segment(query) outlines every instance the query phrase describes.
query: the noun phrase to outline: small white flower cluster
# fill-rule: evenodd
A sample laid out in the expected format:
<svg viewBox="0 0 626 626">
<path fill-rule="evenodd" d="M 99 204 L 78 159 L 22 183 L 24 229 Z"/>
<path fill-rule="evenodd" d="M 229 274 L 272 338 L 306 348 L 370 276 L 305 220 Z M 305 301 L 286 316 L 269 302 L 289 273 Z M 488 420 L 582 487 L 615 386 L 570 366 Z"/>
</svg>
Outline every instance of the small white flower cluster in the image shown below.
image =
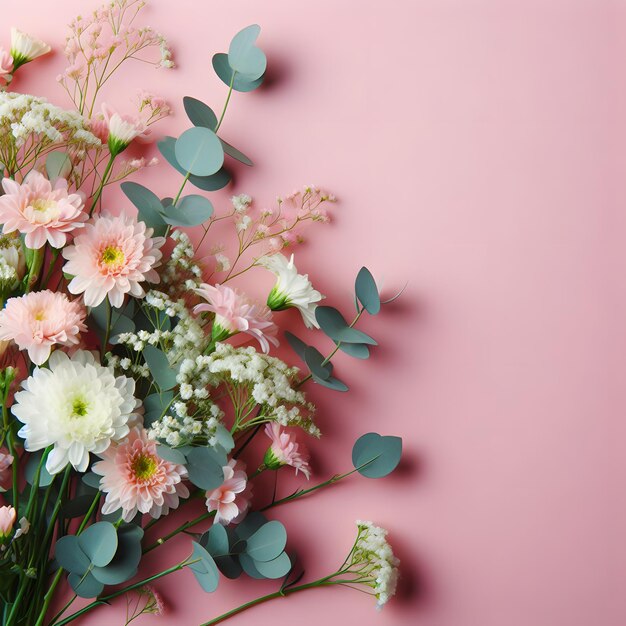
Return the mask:
<svg viewBox="0 0 626 626">
<path fill-rule="evenodd" d="M 216 431 L 223 417 L 223 413 L 217 405 L 207 399 L 194 405 L 195 412 L 193 416 L 187 414 L 189 407 L 185 402 L 175 402 L 172 406 L 172 414 L 168 414 L 153 423 L 148 431 L 149 437 L 163 442 L 172 447 L 187 445 L 203 445 L 216 446 L 218 442 L 216 435 Z"/>
<path fill-rule="evenodd" d="M 351 566 L 357 566 L 357 572 L 362 579 L 362 583 L 372 588 L 377 599 L 377 608 L 381 608 L 395 593 L 398 579 L 400 561 L 393 553 L 392 549 L 387 540 L 387 531 L 381 527 L 375 526 L 372 522 L 357 520 L 358 533 L 356 542 L 351 554 Z"/>
<path fill-rule="evenodd" d="M 0 92 L 0 145 L 4 154 L 11 144 L 18 148 L 24 145 L 28 139 L 32 138 L 35 143 L 39 144 L 39 149 L 45 148 L 52 144 L 61 143 L 79 144 L 82 148 L 89 147 L 101 147 L 101 141 L 89 131 L 84 119 L 78 112 L 63 109 L 48 103 L 45 99 L 26 94 L 21 94 L 10 92 Z"/>
<path fill-rule="evenodd" d="M 231 197 L 231 202 L 235 211 L 238 213 L 245 213 L 248 209 L 252 202 L 252 198 L 246 194 L 242 194 Z"/>
<path fill-rule="evenodd" d="M 136 363 L 127 357 L 122 357 L 115 355 L 110 352 L 107 352 L 104 358 L 104 362 L 109 368 L 113 368 L 118 373 L 124 372 L 124 373 L 132 375 L 135 379 L 143 378 L 147 379 L 150 378 L 150 368 L 144 363 Z"/>
<path fill-rule="evenodd" d="M 199 287 L 202 282 L 202 270 L 195 260 L 195 251 L 188 235 L 182 231 L 176 230 L 169 235 L 176 243 L 167 262 L 162 275 L 162 281 L 168 288 L 170 295 L 179 294 L 182 286 L 184 291 L 190 291 Z"/>
<path fill-rule="evenodd" d="M 217 342 L 215 352 L 209 355 L 201 355 L 193 359 L 186 359 L 181 365 L 178 380 L 182 397 L 190 393 L 195 394 L 198 389 L 205 389 L 207 385 L 218 386 L 223 383 L 231 392 L 231 397 L 241 402 L 241 406 L 235 406 L 235 414 L 245 415 L 243 420 L 236 425 L 236 429 L 266 422 L 275 422 L 285 426 L 299 426 L 314 436 L 320 436 L 319 429 L 312 420 L 315 410 L 314 405 L 307 401 L 304 393 L 295 388 L 299 369 L 291 367 L 279 359 L 259 353 L 252 347 L 235 347 L 229 344 Z M 259 408 L 257 414 L 246 420 L 257 404 Z"/>
</svg>

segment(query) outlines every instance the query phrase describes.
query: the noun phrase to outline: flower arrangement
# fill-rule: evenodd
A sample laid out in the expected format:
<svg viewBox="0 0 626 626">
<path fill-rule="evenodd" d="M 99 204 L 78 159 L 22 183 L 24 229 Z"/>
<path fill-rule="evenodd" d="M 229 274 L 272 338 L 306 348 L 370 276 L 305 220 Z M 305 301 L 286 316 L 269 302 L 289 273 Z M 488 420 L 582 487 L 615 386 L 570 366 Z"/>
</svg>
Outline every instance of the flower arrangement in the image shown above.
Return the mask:
<svg viewBox="0 0 626 626">
<path fill-rule="evenodd" d="M 165 161 L 182 175 L 181 186 L 165 199 L 127 177 L 156 162 L 122 156 L 130 145 L 153 134 L 151 126 L 171 113 L 169 105 L 159 96 L 141 93 L 135 114 L 123 114 L 100 102 L 100 91 L 120 66 L 136 58 L 162 68 L 174 67 L 165 37 L 136 23 L 144 3 L 137 0 L 113 0 L 87 17 L 71 23 L 64 52 L 69 66 L 58 79 L 73 105 L 67 111 L 38 96 L 8 91 L 16 70 L 51 51 L 48 45 L 14 28 L 10 50 L 0 49 L 0 154 L 3 194 L 0 198 L 0 393 L 0 612 L 3 626 L 63 626 L 123 595 L 127 601 L 127 624 L 143 613 L 162 613 L 164 603 L 150 583 L 188 567 L 206 592 L 216 591 L 221 575 L 282 580 L 278 590 L 206 622 L 213 625 L 258 603 L 320 586 L 341 585 L 368 591 L 382 607 L 395 592 L 399 566 L 382 528 L 358 521 L 356 540 L 338 570 L 316 581 L 301 582 L 283 524 L 264 513 L 357 474 L 378 479 L 395 470 L 401 456 L 401 439 L 367 432 L 352 447 L 352 469 L 283 497 L 259 492 L 255 480 L 263 472 L 292 472 L 304 482 L 313 478 L 304 438 L 321 436 L 306 383 L 344 393 L 349 387 L 335 375 L 331 358 L 340 350 L 357 359 L 366 359 L 377 342 L 356 327 L 363 315 L 378 315 L 384 303 L 372 274 L 363 267 L 355 279 L 354 318 L 349 323 L 338 309 L 320 303 L 324 298 L 284 251 L 299 243 L 305 222 L 327 222 L 332 196 L 312 185 L 279 200 L 275 209 L 257 211 L 249 195 L 234 196 L 229 209 L 216 212 L 206 193 L 228 185 L 227 157 L 251 166 L 249 158 L 217 136 L 233 92 L 248 92 L 261 86 L 268 61 L 256 44 L 260 29 L 251 25 L 235 35 L 227 52 L 213 56 L 213 68 L 228 89 L 220 117 L 201 101 L 187 96 L 182 102 L 192 126 L 178 137 L 162 137 L 157 145 Z M 160 571 L 143 572 L 142 557 L 184 531 L 190 538 L 190 556 Z M 277 311 L 297 308 L 306 327 L 323 333 L 333 345 L 327 356 L 289 332 L 279 333 Z M 239 289 L 236 279 L 248 271 L 269 272 L 277 278 L 265 302 L 256 302 Z M 222 219 L 233 224 L 234 246 L 211 243 L 210 255 L 200 258 L 195 250 L 212 239 L 211 226 Z M 118 182 L 135 211 L 111 212 L 104 189 Z M 305 369 L 301 370 L 269 353 L 284 336 Z M 181 525 L 154 540 L 159 523 L 169 515 L 181 516 Z M 203 514 L 191 519 L 181 511 L 189 502 L 204 502 Z M 266 439 L 266 453 L 257 459 L 248 446 L 254 438 Z M 201 239 L 194 247 L 188 229 L 201 229 Z M 76 597 L 90 599 L 75 609 Z"/>
</svg>

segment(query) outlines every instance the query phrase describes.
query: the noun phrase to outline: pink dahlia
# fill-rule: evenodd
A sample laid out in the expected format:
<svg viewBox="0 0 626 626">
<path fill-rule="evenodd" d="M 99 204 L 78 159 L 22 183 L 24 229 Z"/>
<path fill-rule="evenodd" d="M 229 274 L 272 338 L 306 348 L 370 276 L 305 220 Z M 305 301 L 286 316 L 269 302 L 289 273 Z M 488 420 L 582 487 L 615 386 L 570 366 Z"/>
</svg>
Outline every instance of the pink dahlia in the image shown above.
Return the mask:
<svg viewBox="0 0 626 626">
<path fill-rule="evenodd" d="M 11 469 L 13 461 L 13 457 L 6 448 L 0 448 L 0 491 L 4 491 L 9 490 L 12 479 L 12 473 Z"/>
<path fill-rule="evenodd" d="M 86 225 L 84 231 L 74 239 L 73 245 L 65 248 L 62 253 L 67 262 L 64 266 L 64 272 L 74 277 L 68 285 L 68 290 L 74 294 L 84 293 L 84 301 L 87 306 L 97 306 L 108 296 L 111 305 L 118 308 L 122 305 L 126 292 L 136 297 L 143 297 L 145 293 L 140 283 L 147 280 L 155 283 L 159 282 L 159 275 L 153 268 L 160 262 L 162 255 L 160 248 L 165 240 L 161 237 L 152 237 L 153 230 L 131 216 L 123 215 L 116 217 L 103 214 Z"/>
<path fill-rule="evenodd" d="M 293 466 L 297 474 L 300 470 L 309 480 L 311 472 L 309 462 L 309 455 L 305 447 L 301 444 L 297 443 L 295 435 L 289 433 L 281 426 L 275 423 L 267 423 L 265 429 L 266 435 L 272 440 L 272 444 L 265 454 L 264 461 L 265 466 L 269 469 L 277 469 L 285 465 Z"/>
<path fill-rule="evenodd" d="M 232 523 L 237 523 L 242 520 L 250 505 L 251 495 L 251 487 L 248 483 L 247 475 L 245 471 L 245 464 L 241 461 L 232 458 L 224 468 L 224 481 L 220 487 L 206 493 L 206 504 L 209 512 L 215 511 L 215 522 L 225 525 Z"/>
<path fill-rule="evenodd" d="M 246 296 L 227 286 L 202 284 L 200 288 L 194 291 L 207 301 L 198 305 L 193 309 L 196 314 L 203 312 L 212 312 L 216 315 L 212 333 L 215 340 L 222 340 L 241 332 L 256 338 L 265 354 L 269 352 L 269 341 L 277 347 L 278 343 L 276 336 L 278 328 L 271 320 L 272 314 L 267 306 L 250 301 Z"/>
<path fill-rule="evenodd" d="M 122 509 L 124 521 L 130 522 L 137 513 L 147 513 L 154 518 L 158 518 L 179 506 L 179 498 L 188 498 L 189 491 L 182 481 L 188 472 L 183 466 L 161 459 L 157 453 L 157 442 L 149 439 L 145 430 L 140 427 L 133 427 L 125 439 L 118 443 L 112 443 L 109 448 L 99 455 L 104 459 L 94 464 L 92 470 L 101 477 L 100 488 L 107 495 L 101 511 L 106 514 Z"/>
<path fill-rule="evenodd" d="M 62 248 L 67 242 L 67 233 L 84 226 L 83 222 L 88 218 L 83 211 L 84 199 L 81 194 L 68 192 L 66 179 L 59 178 L 52 183 L 37 171 L 32 171 L 25 178 L 22 184 L 7 178 L 3 179 L 2 184 L 5 194 L 0 199 L 0 221 L 3 225 L 3 233 L 7 234 L 16 231 L 25 235 L 25 245 L 31 249 L 38 249 L 44 246 L 47 240 L 54 248 Z"/>
<path fill-rule="evenodd" d="M 9 299 L 0 314 L 0 340 L 13 340 L 21 350 L 27 350 L 30 360 L 37 365 L 41 365 L 49 358 L 51 350 L 54 345 L 70 346 L 79 344 L 79 334 L 87 330 L 85 323 L 86 312 L 78 301 L 70 301 L 65 294 L 44 290 Z"/>
</svg>

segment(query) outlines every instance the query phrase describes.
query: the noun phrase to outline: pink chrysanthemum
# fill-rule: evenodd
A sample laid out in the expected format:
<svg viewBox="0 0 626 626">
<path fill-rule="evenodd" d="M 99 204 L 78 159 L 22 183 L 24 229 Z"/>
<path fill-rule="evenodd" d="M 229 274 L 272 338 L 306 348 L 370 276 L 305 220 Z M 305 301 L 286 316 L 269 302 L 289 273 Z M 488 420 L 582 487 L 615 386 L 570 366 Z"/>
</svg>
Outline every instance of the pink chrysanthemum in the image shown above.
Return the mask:
<svg viewBox="0 0 626 626">
<path fill-rule="evenodd" d="M 0 84 L 7 84 L 11 79 L 14 66 L 13 59 L 9 51 L 5 50 L 4 48 L 0 47 Z"/>
<path fill-rule="evenodd" d="M 101 511 L 106 514 L 122 509 L 124 521 L 130 522 L 138 512 L 147 513 L 154 518 L 158 518 L 179 506 L 179 498 L 188 498 L 189 491 L 182 481 L 188 472 L 183 466 L 161 459 L 157 453 L 157 442 L 149 439 L 145 430 L 139 426 L 131 429 L 126 439 L 118 443 L 114 443 L 104 452 L 99 455 L 104 459 L 94 464 L 92 470 L 101 477 L 100 488 L 107 495 Z"/>
<path fill-rule="evenodd" d="M 3 447 L 4 448 L 0 448 L 0 491 L 4 491 L 9 490 L 12 479 L 12 473 L 11 468 L 13 461 L 13 456 L 9 453 L 7 449 Z"/>
<path fill-rule="evenodd" d="M 44 246 L 47 240 L 54 248 L 61 248 L 66 244 L 67 234 L 77 228 L 83 227 L 87 216 L 83 211 L 84 199 L 82 195 L 77 193 L 68 193 L 66 179 L 58 178 L 53 184 L 37 171 L 32 171 L 25 178 L 22 184 L 7 178 L 3 179 L 2 184 L 5 194 L 0 199 L 0 221 L 3 225 L 3 233 L 8 234 L 17 231 L 25 236 L 25 245 L 32 249 L 38 249 Z"/>
<path fill-rule="evenodd" d="M 194 313 L 207 312 L 215 312 L 215 321 L 213 327 L 213 338 L 219 341 L 241 332 L 256 338 L 265 354 L 269 352 L 269 342 L 276 346 L 279 342 L 276 337 L 278 328 L 271 320 L 272 314 L 269 308 L 262 304 L 250 301 L 246 296 L 227 286 L 202 284 L 200 288 L 194 291 L 208 302 L 197 305 L 194 309 Z"/>
<path fill-rule="evenodd" d="M 251 484 L 249 485 L 244 462 L 232 458 L 224 468 L 224 481 L 221 486 L 211 491 L 206 491 L 206 505 L 209 512 L 215 511 L 215 522 L 225 525 L 232 523 L 237 523 L 242 520 L 250 505 L 252 494 Z"/>
<path fill-rule="evenodd" d="M 37 365 L 41 365 L 49 358 L 51 350 L 54 345 L 70 346 L 79 344 L 79 334 L 87 330 L 85 323 L 86 312 L 78 301 L 70 301 L 65 294 L 44 290 L 9 299 L 0 314 L 0 340 L 13 340 L 21 350 L 27 350 L 30 360 Z"/>
<path fill-rule="evenodd" d="M 264 463 L 267 468 L 272 469 L 277 469 L 285 465 L 293 466 L 297 474 L 300 470 L 309 480 L 311 472 L 309 462 L 309 454 L 305 447 L 301 444 L 297 443 L 295 435 L 288 433 L 281 425 L 274 423 L 267 423 L 265 429 L 266 435 L 272 440 L 272 444 L 265 454 Z"/>
<path fill-rule="evenodd" d="M 72 245 L 63 250 L 63 256 L 68 260 L 64 267 L 64 272 L 74 276 L 67 288 L 73 294 L 84 293 L 84 300 L 87 306 L 97 306 L 108 296 L 111 306 L 120 307 L 123 303 L 125 294 L 129 293 L 135 297 L 142 297 L 146 294 L 140 283 L 147 280 L 155 283 L 159 282 L 159 275 L 153 268 L 160 262 L 162 255 L 160 248 L 165 240 L 161 237 L 152 237 L 153 230 L 131 216 L 123 215 L 116 217 L 104 214 L 86 225 L 84 231 L 76 237 Z"/>
</svg>

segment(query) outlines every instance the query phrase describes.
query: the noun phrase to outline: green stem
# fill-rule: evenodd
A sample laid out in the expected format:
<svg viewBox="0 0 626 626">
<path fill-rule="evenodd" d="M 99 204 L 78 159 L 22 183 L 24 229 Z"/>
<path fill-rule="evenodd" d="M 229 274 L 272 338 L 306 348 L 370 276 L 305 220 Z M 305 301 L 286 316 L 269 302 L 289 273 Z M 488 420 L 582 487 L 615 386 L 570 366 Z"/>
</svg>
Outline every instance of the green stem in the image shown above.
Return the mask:
<svg viewBox="0 0 626 626">
<path fill-rule="evenodd" d="M 179 200 L 183 190 L 190 177 L 191 173 L 187 172 L 179 189 L 176 196 L 173 201 L 173 205 L 176 206 Z"/>
<path fill-rule="evenodd" d="M 22 579 L 18 593 L 12 606 L 11 610 L 5 623 L 6 626 L 11 626 L 17 614 L 18 609 L 23 596 L 26 591 L 28 584 L 27 585 L 28 580 Z"/>
<path fill-rule="evenodd" d="M 237 72 L 233 70 L 233 72 L 229 86 L 229 89 L 225 103 L 219 119 L 215 128 L 214 131 L 216 134 L 221 125 L 225 115 L 232 93 L 233 89 L 234 80 Z"/>
<path fill-rule="evenodd" d="M 89 216 L 91 217 L 99 200 L 105 185 L 110 175 L 115 158 L 115 155 L 111 154 L 104 171 L 99 185 L 95 194 L 93 198 L 92 204 L 89 212 Z"/>
<path fill-rule="evenodd" d="M 41 284 L 41 289 L 45 289 L 53 273 L 57 258 L 58 258 L 60 250 L 52 247 L 51 253 L 51 257 L 48 269 L 46 274 Z"/>
<path fill-rule="evenodd" d="M 164 536 L 160 538 L 154 543 L 144 549 L 142 554 L 145 554 L 155 549 L 178 534 L 197 524 L 214 516 L 214 512 L 207 512 L 190 521 L 186 522 Z"/>
<path fill-rule="evenodd" d="M 105 296 L 106 310 L 106 325 L 105 332 L 103 340 L 101 347 L 101 360 L 103 359 L 106 352 L 107 344 L 108 344 L 111 330 L 112 312 L 112 307 L 109 298 Z"/>
<path fill-rule="evenodd" d="M 25 288 L 25 292 L 28 293 L 35 285 L 38 279 L 43 264 L 45 253 L 45 247 L 38 249 L 32 250 L 33 256 L 31 260 L 30 266 Z"/>
</svg>

